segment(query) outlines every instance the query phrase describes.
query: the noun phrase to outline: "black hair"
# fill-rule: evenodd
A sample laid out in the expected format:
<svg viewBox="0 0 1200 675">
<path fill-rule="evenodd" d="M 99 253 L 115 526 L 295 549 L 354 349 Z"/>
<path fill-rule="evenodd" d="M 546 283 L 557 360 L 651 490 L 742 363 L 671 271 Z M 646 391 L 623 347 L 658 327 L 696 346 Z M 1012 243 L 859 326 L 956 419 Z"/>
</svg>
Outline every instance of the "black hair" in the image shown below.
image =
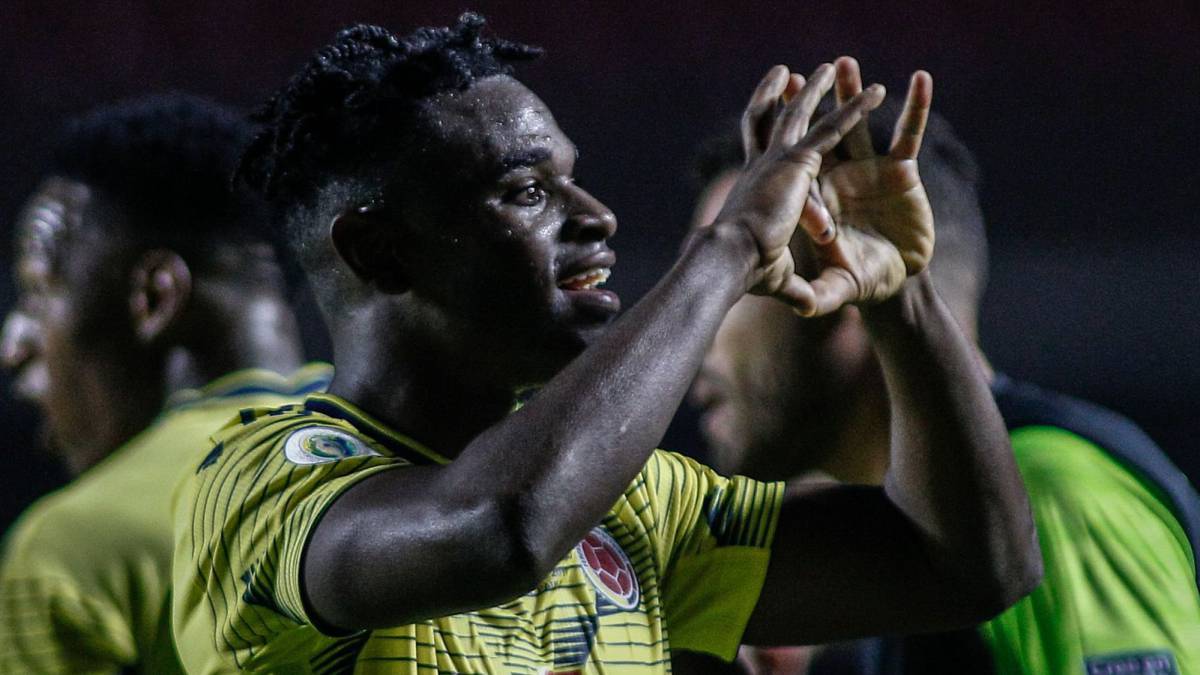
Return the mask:
<svg viewBox="0 0 1200 675">
<path fill-rule="evenodd" d="M 987 277 L 987 248 L 985 226 L 979 200 L 980 171 L 974 156 L 957 136 L 949 122 L 935 111 L 931 111 L 918 160 L 921 177 L 933 211 L 936 236 L 935 253 L 929 268 L 938 290 L 964 328 L 973 329 Z M 734 131 L 716 135 L 702 143 L 693 164 L 693 176 L 701 188 L 726 172 L 742 168 L 744 158 L 737 124 L 732 122 L 726 127 Z M 901 106 L 896 100 L 889 98 L 869 116 L 868 126 L 876 152 L 886 153 Z M 828 98 L 818 110 L 824 112 L 831 108 Z"/>
<path fill-rule="evenodd" d="M 479 79 L 512 72 L 512 63 L 534 59 L 542 53 L 539 48 L 501 39 L 481 37 L 486 19 L 468 11 L 451 27 L 424 27 L 402 38 L 379 26 L 360 24 L 342 30 L 324 47 L 261 108 L 254 118 L 265 126 L 244 154 L 238 171 L 239 179 L 268 198 L 292 206 L 313 206 L 323 189 L 338 179 L 359 183 L 357 192 L 380 191 L 390 162 L 398 161 L 397 152 L 412 131 L 407 121 L 421 100 L 445 91 L 464 90 Z"/>
<path fill-rule="evenodd" d="M 175 92 L 148 96 L 99 107 L 67 123 L 55 141 L 46 174 L 76 180 L 98 190 L 121 211 L 123 232 L 144 245 L 169 247 L 200 266 L 218 241 L 275 243 L 262 200 L 231 190 L 230 179 L 238 157 L 252 134 L 248 118 L 233 109 L 201 97 Z"/>
</svg>

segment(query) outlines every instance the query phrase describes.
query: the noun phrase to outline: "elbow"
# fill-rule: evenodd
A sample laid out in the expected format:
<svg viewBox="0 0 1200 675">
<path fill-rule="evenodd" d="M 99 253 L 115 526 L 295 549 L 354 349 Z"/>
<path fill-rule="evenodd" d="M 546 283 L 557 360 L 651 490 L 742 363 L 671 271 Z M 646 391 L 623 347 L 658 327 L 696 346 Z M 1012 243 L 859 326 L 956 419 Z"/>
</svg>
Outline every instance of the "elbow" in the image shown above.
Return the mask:
<svg viewBox="0 0 1200 675">
<path fill-rule="evenodd" d="M 547 574 L 544 561 L 534 553 L 519 504 L 493 494 L 459 495 L 454 499 L 440 500 L 418 512 L 404 526 L 396 527 L 385 518 L 371 519 L 365 511 L 338 513 L 332 509 L 318 529 L 310 541 L 304 557 L 304 586 L 307 606 L 315 622 L 340 631 L 383 628 L 500 605 L 531 591 Z M 363 574 L 345 574 L 352 569 L 367 569 Z M 347 519 L 336 524 L 337 515 L 345 515 Z M 373 532 L 375 536 L 363 537 L 363 532 Z"/>
<path fill-rule="evenodd" d="M 549 575 L 558 560 L 549 560 L 538 552 L 544 549 L 536 544 L 536 534 L 530 526 L 531 519 L 525 510 L 521 496 L 499 496 L 490 499 L 484 509 L 488 514 L 482 521 L 492 523 L 486 539 L 489 543 L 475 564 L 480 568 L 489 570 L 493 589 L 497 591 L 497 602 L 505 602 L 528 592 Z"/>
<path fill-rule="evenodd" d="M 1044 575 L 1043 560 L 1035 529 L 1031 523 L 1023 545 L 1013 556 L 1013 562 L 1005 567 L 1003 584 L 1001 584 L 1003 593 L 999 607 L 994 609 L 994 614 L 998 614 L 1030 594 L 1040 585 Z"/>
<path fill-rule="evenodd" d="M 991 619 L 1014 605 L 1035 590 L 1043 579 L 1043 562 L 1036 535 L 1032 530 L 1026 543 L 1010 548 L 1007 554 L 997 556 L 993 562 L 962 586 L 959 596 L 965 600 L 964 604 L 971 623 L 980 623 Z"/>
</svg>

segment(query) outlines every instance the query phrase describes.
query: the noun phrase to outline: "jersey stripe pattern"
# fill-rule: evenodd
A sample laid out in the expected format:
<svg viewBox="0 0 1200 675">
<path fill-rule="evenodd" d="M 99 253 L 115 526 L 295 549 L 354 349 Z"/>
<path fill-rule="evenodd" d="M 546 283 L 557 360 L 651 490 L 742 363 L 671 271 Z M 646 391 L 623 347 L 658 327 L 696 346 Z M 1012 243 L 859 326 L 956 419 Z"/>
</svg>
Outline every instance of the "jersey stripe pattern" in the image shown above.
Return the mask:
<svg viewBox="0 0 1200 675">
<path fill-rule="evenodd" d="M 247 406 L 276 406 L 325 388 L 333 372 L 329 364 L 311 364 L 288 376 L 256 369 L 233 372 L 200 389 L 178 391 L 154 423 L 64 488 L 43 498 L 25 512 L 6 537 L 0 573 L 0 673 L 76 674 L 85 673 L 152 673 L 159 675 L 182 672 L 168 626 L 173 537 L 171 515 L 172 491 L 181 468 L 201 461 L 208 449 L 210 434 L 240 409 Z"/>
<path fill-rule="evenodd" d="M 175 601 L 173 609 L 175 637 L 188 672 L 389 673 L 610 673 L 670 671 L 670 645 L 708 652 L 731 660 L 762 585 L 783 491 L 781 483 L 763 483 L 740 477 L 727 479 L 682 456 L 658 450 L 606 516 L 535 589 L 500 606 L 388 629 L 340 636 L 321 631 L 308 614 L 300 589 L 301 558 L 308 536 L 321 514 L 342 492 L 369 476 L 418 464 L 445 463 L 446 458 L 375 421 L 348 402 L 329 395 L 313 395 L 302 404 L 245 411 L 215 437 L 213 451 L 186 482 L 176 514 Z"/>
</svg>

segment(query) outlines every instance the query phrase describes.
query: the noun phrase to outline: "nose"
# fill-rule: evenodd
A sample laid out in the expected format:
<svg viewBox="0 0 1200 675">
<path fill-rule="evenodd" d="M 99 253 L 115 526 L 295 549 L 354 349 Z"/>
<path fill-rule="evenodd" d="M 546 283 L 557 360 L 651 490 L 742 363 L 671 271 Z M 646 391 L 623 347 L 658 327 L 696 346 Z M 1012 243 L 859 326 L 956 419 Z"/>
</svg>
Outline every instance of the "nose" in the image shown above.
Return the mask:
<svg viewBox="0 0 1200 675">
<path fill-rule="evenodd" d="M 21 367 L 35 356 L 37 343 L 35 322 L 27 315 L 20 311 L 13 310 L 6 317 L 0 337 L 0 363 L 5 369 L 14 370 Z"/>
<path fill-rule="evenodd" d="M 571 211 L 564 226 L 562 235 L 566 240 L 584 242 L 603 241 L 613 236 L 617 228 L 616 218 L 610 209 L 583 189 L 573 185 L 571 185 L 572 195 Z"/>
</svg>

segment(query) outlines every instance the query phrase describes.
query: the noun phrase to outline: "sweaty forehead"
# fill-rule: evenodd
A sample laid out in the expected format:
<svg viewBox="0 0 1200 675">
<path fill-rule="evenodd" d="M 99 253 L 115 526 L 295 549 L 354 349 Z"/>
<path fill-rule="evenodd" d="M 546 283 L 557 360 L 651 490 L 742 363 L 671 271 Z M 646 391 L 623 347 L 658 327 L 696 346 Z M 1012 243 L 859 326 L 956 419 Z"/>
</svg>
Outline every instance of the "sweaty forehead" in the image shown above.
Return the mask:
<svg viewBox="0 0 1200 675">
<path fill-rule="evenodd" d="M 494 76 L 479 81 L 466 90 L 441 94 L 430 100 L 428 111 L 434 132 L 458 155 L 454 160 L 468 163 L 479 169 L 502 172 L 507 163 L 546 150 L 552 155 L 565 154 L 574 155 L 575 147 L 559 128 L 548 108 L 534 93 L 515 79 L 505 76 Z"/>
</svg>

